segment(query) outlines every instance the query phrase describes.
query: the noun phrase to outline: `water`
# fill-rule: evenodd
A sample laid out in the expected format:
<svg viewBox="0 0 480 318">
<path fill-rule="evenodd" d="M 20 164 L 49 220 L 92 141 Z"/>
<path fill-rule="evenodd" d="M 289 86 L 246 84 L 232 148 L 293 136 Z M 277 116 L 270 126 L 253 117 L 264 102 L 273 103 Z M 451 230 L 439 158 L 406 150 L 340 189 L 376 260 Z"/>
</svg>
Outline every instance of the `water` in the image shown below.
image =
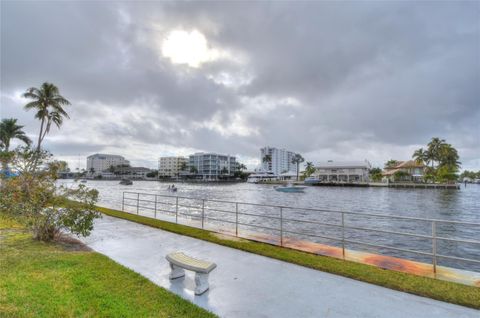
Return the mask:
<svg viewBox="0 0 480 318">
<path fill-rule="evenodd" d="M 177 183 L 178 196 L 190 197 L 200 199 L 235 201 L 269 205 L 275 205 L 400 216 L 480 223 L 480 185 L 470 184 L 458 190 L 446 189 L 402 189 L 367 187 L 308 187 L 304 193 L 283 193 L 275 191 L 273 186 L 243 183 L 231 184 L 205 184 Z M 86 185 L 100 191 L 99 205 L 116 209 L 122 209 L 122 196 L 124 191 L 169 195 L 173 194 L 167 190 L 169 183 L 146 181 L 136 181 L 130 186 L 124 186 L 115 181 L 89 181 Z M 428 239 L 350 229 L 345 232 L 345 239 L 357 242 L 364 242 L 430 253 L 432 249 L 432 242 Z M 372 229 L 387 230 L 427 235 L 431 235 L 431 223 L 427 222 L 389 219 L 374 217 L 363 217 L 345 214 L 345 224 L 355 227 L 367 227 Z M 314 224 L 291 222 L 284 222 L 283 227 L 290 235 L 300 239 L 337 246 L 341 242 L 318 237 L 318 235 L 336 238 L 342 237 L 339 228 Z M 448 255 L 480 260 L 480 245 L 439 240 L 437 244 L 438 254 Z M 457 225 L 437 223 L 437 236 L 480 241 L 480 226 Z M 293 209 L 284 209 L 283 217 L 289 219 L 341 224 L 341 214 Z M 405 252 L 348 243 L 349 248 L 427 262 L 431 262 L 431 257 Z M 278 219 L 242 215 L 239 219 L 245 229 L 254 225 L 276 229 L 280 227 Z M 208 203 L 209 215 L 218 219 L 234 221 L 235 215 L 212 210 L 236 211 L 233 204 Z M 438 264 L 476 271 L 480 272 L 480 264 L 471 262 L 457 261 L 440 258 Z M 279 216 L 279 209 L 243 205 L 238 209 L 242 212 L 264 215 Z M 200 216 L 201 210 L 201 200 L 191 200 L 180 203 L 190 207 L 180 209 L 181 213 Z M 166 203 L 166 210 L 174 211 L 174 199 L 158 197 Z M 265 229 L 261 232 L 277 237 L 280 231 Z M 60 180 L 59 182 L 67 186 L 75 186 L 74 180 Z M 221 225 L 228 226 L 228 222 Z"/>
</svg>

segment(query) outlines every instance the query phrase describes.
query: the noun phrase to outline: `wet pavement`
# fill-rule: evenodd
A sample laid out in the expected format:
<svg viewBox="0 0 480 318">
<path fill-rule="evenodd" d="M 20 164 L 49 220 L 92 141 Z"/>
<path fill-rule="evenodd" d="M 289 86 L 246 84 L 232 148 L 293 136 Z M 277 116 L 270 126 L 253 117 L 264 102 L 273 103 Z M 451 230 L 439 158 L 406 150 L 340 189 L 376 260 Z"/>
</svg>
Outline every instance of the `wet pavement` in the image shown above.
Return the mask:
<svg viewBox="0 0 480 318">
<path fill-rule="evenodd" d="M 392 290 L 249 253 L 119 219 L 105 216 L 95 222 L 95 228 L 90 236 L 82 239 L 88 246 L 146 277 L 156 284 L 165 288 L 222 317 L 387 317 L 391 318 L 416 317 L 456 317 L 480 317 L 479 311 Z M 169 281 L 168 276 L 170 269 L 165 257 L 169 252 L 182 251 L 189 255 L 217 263 L 217 267 L 210 275 L 210 290 L 200 296 L 194 296 L 193 273 L 187 271 L 185 278 Z"/>
</svg>

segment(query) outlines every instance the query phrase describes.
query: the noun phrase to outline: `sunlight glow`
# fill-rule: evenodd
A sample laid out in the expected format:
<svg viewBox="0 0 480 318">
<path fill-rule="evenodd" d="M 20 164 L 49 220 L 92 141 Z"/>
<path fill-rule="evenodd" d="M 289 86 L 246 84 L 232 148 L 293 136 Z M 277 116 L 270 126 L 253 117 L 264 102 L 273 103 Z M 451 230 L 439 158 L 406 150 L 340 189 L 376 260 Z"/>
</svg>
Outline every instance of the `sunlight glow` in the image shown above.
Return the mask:
<svg viewBox="0 0 480 318">
<path fill-rule="evenodd" d="M 212 61 L 217 59 L 222 56 L 222 52 L 213 48 L 208 47 L 207 40 L 203 34 L 196 30 L 189 32 L 181 30 L 176 30 L 169 33 L 167 37 L 163 41 L 161 45 L 162 56 L 170 59 L 173 64 L 186 64 L 191 67 L 198 68 L 203 63 Z"/>
</svg>

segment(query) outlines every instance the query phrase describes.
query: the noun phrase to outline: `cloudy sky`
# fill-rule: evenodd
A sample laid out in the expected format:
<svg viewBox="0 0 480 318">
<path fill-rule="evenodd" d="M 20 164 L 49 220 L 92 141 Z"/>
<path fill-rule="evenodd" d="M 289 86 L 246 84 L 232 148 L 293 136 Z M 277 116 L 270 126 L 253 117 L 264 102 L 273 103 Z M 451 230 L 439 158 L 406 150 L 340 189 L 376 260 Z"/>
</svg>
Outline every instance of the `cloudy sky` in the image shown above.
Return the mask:
<svg viewBox="0 0 480 318">
<path fill-rule="evenodd" d="M 63 95 L 73 103 L 68 109 L 71 119 L 59 130 L 53 129 L 44 145 L 59 158 L 68 160 L 72 168 L 85 166 L 85 156 L 97 152 L 125 155 L 134 164 L 156 167 L 159 155 L 185 155 L 197 151 L 209 151 L 236 155 L 251 168 L 259 162 L 259 148 L 265 145 L 280 147 L 302 153 L 307 161 L 338 160 L 367 160 L 379 166 L 389 159 L 409 159 L 414 149 L 424 145 L 434 136 L 444 138 L 458 149 L 464 169 L 480 169 L 480 2 L 395 2 L 389 1 L 357 2 L 81 2 L 1 1 L 1 118 L 16 117 L 33 139 L 40 126 L 31 112 L 24 112 L 21 94 L 28 88 L 48 81 L 57 85 Z"/>
</svg>

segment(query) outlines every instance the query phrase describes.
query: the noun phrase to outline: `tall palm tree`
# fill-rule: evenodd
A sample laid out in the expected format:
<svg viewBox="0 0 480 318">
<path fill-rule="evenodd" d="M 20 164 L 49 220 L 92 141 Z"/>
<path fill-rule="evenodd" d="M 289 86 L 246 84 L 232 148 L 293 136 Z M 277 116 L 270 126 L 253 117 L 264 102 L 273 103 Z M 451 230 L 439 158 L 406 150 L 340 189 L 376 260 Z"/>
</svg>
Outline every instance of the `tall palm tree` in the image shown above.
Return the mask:
<svg viewBox="0 0 480 318">
<path fill-rule="evenodd" d="M 49 133 L 52 123 L 59 127 L 62 125 L 64 118 L 69 118 L 69 117 L 63 106 L 71 105 L 69 101 L 59 94 L 59 90 L 55 85 L 47 82 L 44 82 L 39 89 L 34 87 L 28 89 L 23 95 L 23 97 L 34 100 L 25 105 L 25 110 L 35 109 L 36 111 L 35 118 L 39 119 L 41 122 L 40 130 L 38 138 L 37 151 L 40 151 L 42 142 L 46 135 Z"/>
<path fill-rule="evenodd" d="M 12 139 L 16 139 L 20 140 L 29 146 L 31 144 L 31 140 L 25 133 L 22 129 L 25 126 L 17 125 L 17 119 L 11 118 L 9 119 L 3 119 L 0 123 L 0 143 L 5 152 L 9 152 L 10 142 Z"/>
<path fill-rule="evenodd" d="M 435 137 L 428 143 L 427 148 L 428 158 L 431 163 L 432 167 L 432 169 L 434 168 L 434 164 L 435 162 L 439 162 L 440 156 L 440 151 L 441 147 L 445 144 L 445 140 L 437 137 Z"/>
<path fill-rule="evenodd" d="M 304 162 L 304 158 L 299 154 L 295 154 L 292 159 L 292 163 L 295 164 L 296 164 L 297 168 L 296 170 L 297 176 L 297 182 L 299 179 L 299 167 L 300 163 Z"/>
<path fill-rule="evenodd" d="M 315 172 L 315 168 L 312 162 L 306 162 L 305 169 L 305 177 L 309 177 L 310 176 Z"/>
<path fill-rule="evenodd" d="M 412 157 L 417 163 L 421 163 L 427 165 L 429 164 L 429 160 L 430 160 L 428 151 L 427 151 L 422 148 L 419 148 L 421 149 L 417 149 L 413 154 Z"/>
</svg>

